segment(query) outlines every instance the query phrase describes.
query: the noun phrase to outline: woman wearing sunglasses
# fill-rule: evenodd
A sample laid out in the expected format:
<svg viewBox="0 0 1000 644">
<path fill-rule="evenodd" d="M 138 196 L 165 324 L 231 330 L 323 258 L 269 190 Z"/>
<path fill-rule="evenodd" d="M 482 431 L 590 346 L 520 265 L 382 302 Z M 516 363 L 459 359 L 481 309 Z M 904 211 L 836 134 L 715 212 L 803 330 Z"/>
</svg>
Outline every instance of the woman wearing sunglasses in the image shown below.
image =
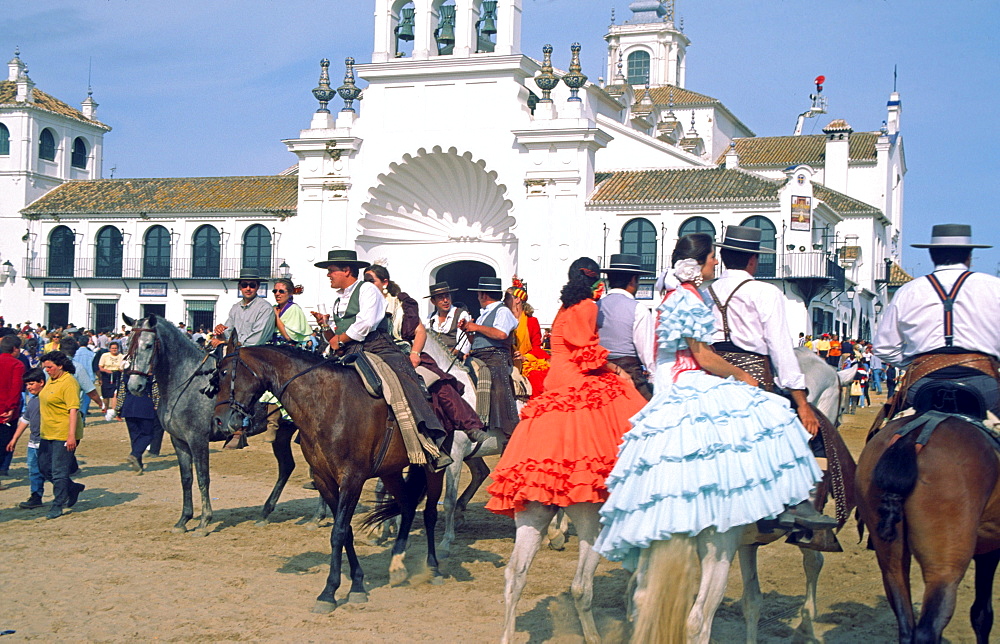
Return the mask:
<svg viewBox="0 0 1000 644">
<path fill-rule="evenodd" d="M 293 301 L 294 295 L 302 292 L 302 286 L 296 287 L 288 278 L 279 278 L 275 282 L 272 292 L 274 296 L 275 331 L 269 344 L 290 344 L 306 348 L 311 332 L 305 313 L 300 306 Z M 276 398 L 269 392 L 265 392 L 259 402 L 267 404 L 267 427 L 262 436 L 265 443 L 274 443 L 280 422 L 287 417 L 283 409 L 281 409 Z"/>
</svg>

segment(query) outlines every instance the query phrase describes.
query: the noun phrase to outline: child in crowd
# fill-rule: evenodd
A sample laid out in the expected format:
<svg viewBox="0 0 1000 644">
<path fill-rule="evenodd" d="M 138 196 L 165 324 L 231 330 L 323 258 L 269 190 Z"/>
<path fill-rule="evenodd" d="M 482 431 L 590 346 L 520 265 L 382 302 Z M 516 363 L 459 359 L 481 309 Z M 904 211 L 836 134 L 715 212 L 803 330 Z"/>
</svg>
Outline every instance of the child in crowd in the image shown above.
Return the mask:
<svg viewBox="0 0 1000 644">
<path fill-rule="evenodd" d="M 27 460 L 30 488 L 30 496 L 28 500 L 19 504 L 21 509 L 31 509 L 42 507 L 42 498 L 44 486 L 44 479 L 38 464 L 38 450 L 40 438 L 40 415 L 38 395 L 45 385 L 45 375 L 40 368 L 35 368 L 26 373 L 23 379 L 28 394 L 23 413 L 13 437 L 6 447 L 7 452 L 13 452 L 20 436 L 24 433 L 25 429 L 29 429 L 29 434 L 27 450 Z"/>
</svg>

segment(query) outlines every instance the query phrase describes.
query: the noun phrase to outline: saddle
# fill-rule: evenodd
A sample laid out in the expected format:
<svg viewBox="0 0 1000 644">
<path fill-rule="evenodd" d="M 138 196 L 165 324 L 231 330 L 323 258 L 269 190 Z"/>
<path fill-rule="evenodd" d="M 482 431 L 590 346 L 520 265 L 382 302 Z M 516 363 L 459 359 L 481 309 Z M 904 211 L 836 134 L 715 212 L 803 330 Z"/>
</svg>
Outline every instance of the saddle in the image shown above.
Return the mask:
<svg viewBox="0 0 1000 644">
<path fill-rule="evenodd" d="M 990 416 L 982 396 L 979 392 L 963 383 L 943 380 L 928 384 L 921 388 L 914 400 L 913 407 L 895 416 L 893 420 L 907 417 L 912 418 L 893 433 L 892 443 L 913 432 L 918 432 L 915 442 L 918 453 L 929 440 L 933 432 L 941 423 L 950 418 L 958 418 L 976 427 L 989 439 L 995 450 L 1000 451 L 1000 434 L 988 425 Z"/>
<path fill-rule="evenodd" d="M 366 390 L 370 396 L 380 399 L 384 397 L 383 383 L 381 378 L 377 372 L 367 354 L 363 352 L 359 352 L 346 355 L 336 359 L 339 364 L 355 369 L 361 378 Z"/>
</svg>

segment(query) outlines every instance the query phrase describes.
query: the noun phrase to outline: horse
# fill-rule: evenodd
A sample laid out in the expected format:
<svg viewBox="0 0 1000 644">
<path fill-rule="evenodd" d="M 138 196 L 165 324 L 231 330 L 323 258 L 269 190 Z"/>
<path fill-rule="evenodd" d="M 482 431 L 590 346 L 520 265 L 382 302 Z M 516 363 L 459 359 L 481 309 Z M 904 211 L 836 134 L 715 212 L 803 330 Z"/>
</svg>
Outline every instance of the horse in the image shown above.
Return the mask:
<svg viewBox="0 0 1000 644">
<path fill-rule="evenodd" d="M 412 467 L 405 478 L 402 471 L 410 465 L 401 434 L 395 422 L 390 422 L 389 407 L 383 399 L 367 395 L 358 372 L 293 346 L 263 346 L 235 348 L 218 365 L 214 425 L 237 430 L 265 389 L 271 392 L 289 412 L 300 432 L 302 450 L 312 469 L 314 483 L 325 501 L 334 511 L 334 524 L 331 530 L 331 565 L 325 587 L 316 600 L 313 613 L 331 613 L 336 607 L 336 593 L 341 582 L 342 554 L 346 552 L 352 581 L 347 602 L 362 603 L 367 601 L 361 566 L 355 551 L 351 521 L 366 480 L 379 476 L 392 497 L 368 514 L 363 524 L 370 527 L 401 514 L 400 527 L 391 553 L 390 584 L 401 584 L 407 577 L 404 560 L 409 534 L 420 499 L 427 494 L 423 515 L 428 542 L 426 563 L 435 584 L 441 581 L 435 549 L 434 532 L 443 476 L 439 473 L 428 473 L 424 467 Z"/>
<path fill-rule="evenodd" d="M 996 443 L 974 424 L 951 414 L 931 420 L 940 422 L 927 440 L 914 431 L 900 437 L 895 434 L 903 425 L 923 416 L 911 416 L 892 421 L 870 438 L 859 459 L 857 482 L 860 528 L 870 527 L 870 544 L 875 549 L 887 598 L 897 618 L 899 642 L 940 642 L 943 630 L 953 615 L 958 587 L 971 561 L 975 561 L 975 599 L 969 616 L 979 644 L 988 642 L 993 620 L 992 597 L 993 578 L 1000 558 L 1000 459 Z M 925 586 L 919 623 L 915 620 L 910 591 L 910 559 L 915 556 L 920 566 Z"/>
<path fill-rule="evenodd" d="M 216 369 L 216 357 L 203 351 L 172 323 L 154 314 L 138 321 L 123 314 L 123 321 L 133 329 L 125 352 L 130 365 L 125 373 L 130 391 L 138 395 L 148 386 L 152 377 L 159 400 L 157 413 L 162 426 L 170 435 L 179 464 L 183 498 L 181 517 L 172 529 L 176 532 L 185 532 L 187 524 L 193 517 L 192 484 L 192 464 L 198 478 L 202 512 L 196 534 L 206 535 L 213 515 L 210 493 L 209 442 L 226 440 L 232 435 L 227 432 L 213 432 L 212 415 L 213 401 L 201 392 L 207 388 Z M 295 466 L 291 445 L 293 430 L 284 427 L 279 430 L 272 449 L 278 464 L 278 478 L 262 509 L 259 523 L 266 522 Z M 318 522 L 325 514 L 326 505 L 321 500 L 310 523 Z"/>
<path fill-rule="evenodd" d="M 693 537 L 675 535 L 670 540 L 656 541 L 644 550 L 630 584 L 633 589 L 630 617 L 634 620 L 633 641 L 686 641 L 707 644 L 710 640 L 714 616 L 723 598 L 733 557 L 739 555 L 743 587 L 742 603 L 748 644 L 756 644 L 762 600 L 757 569 L 758 549 L 788 535 L 788 531 L 777 527 L 769 532 L 761 532 L 755 524 L 732 528 L 722 533 L 711 527 Z M 832 425 L 839 415 L 841 382 L 854 376 L 836 370 L 807 350 L 795 350 L 810 392 L 808 398 L 821 422 L 827 425 L 825 433 L 836 445 L 828 445 L 828 453 L 839 454 L 844 485 L 849 492 L 854 485 L 854 462 L 846 446 Z M 809 642 L 814 640 L 814 624 L 817 613 L 816 599 L 819 576 L 824 563 L 823 555 L 810 544 L 789 542 L 800 546 L 806 580 L 806 598 L 796 627 Z M 695 574 L 692 562 L 696 556 L 700 560 L 701 574 L 694 605 L 688 608 L 688 599 L 696 590 L 687 586 Z M 813 503 L 821 512 L 831 487 L 828 470 Z M 838 511 L 842 526 L 853 506 L 853 496 L 847 495 Z"/>
</svg>

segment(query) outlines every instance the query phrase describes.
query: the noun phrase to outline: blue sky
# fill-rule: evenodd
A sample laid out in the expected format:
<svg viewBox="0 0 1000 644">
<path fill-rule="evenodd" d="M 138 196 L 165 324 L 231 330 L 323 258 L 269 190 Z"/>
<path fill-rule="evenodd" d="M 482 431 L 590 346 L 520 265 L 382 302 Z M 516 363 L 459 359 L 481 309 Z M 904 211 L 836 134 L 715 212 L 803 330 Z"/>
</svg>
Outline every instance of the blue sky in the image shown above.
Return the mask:
<svg viewBox="0 0 1000 644">
<path fill-rule="evenodd" d="M 317 82 L 320 58 L 331 59 L 333 81 L 338 85 L 346 55 L 367 63 L 372 50 L 373 0 L 170 0 L 40 0 L 4 3 L 0 53 L 8 61 L 16 45 L 38 87 L 76 106 L 85 97 L 89 62 L 99 119 L 115 128 L 105 137 L 104 176 L 133 177 L 270 174 L 292 165 L 295 160 L 280 141 L 306 127 L 317 105 L 310 92 Z M 904 244 L 925 241 L 934 222 L 971 222 L 979 242 L 1000 242 L 993 189 L 1000 141 L 993 111 L 1000 103 L 995 32 L 1000 28 L 1000 2 L 960 0 L 956 2 L 872 0 L 797 2 L 782 0 L 676 0 L 689 39 L 687 88 L 719 98 L 758 135 L 791 134 L 797 114 L 806 110 L 814 76 L 825 75 L 830 114 L 806 122 L 804 133 L 818 132 L 832 118 L 845 118 L 857 131 L 880 128 L 896 64 L 903 105 L 902 126 L 907 162 Z M 605 33 L 614 6 L 619 23 L 629 17 L 628 0 L 523 0 L 523 51 L 539 59 L 543 43 L 554 44 L 556 66 L 567 67 L 571 42 L 583 44 L 583 70 L 593 81 L 605 74 Z M 1000 250 L 976 251 L 975 268 L 992 273 L 1000 271 Z M 931 268 L 924 252 L 906 248 L 903 266 L 919 274 Z"/>
</svg>

